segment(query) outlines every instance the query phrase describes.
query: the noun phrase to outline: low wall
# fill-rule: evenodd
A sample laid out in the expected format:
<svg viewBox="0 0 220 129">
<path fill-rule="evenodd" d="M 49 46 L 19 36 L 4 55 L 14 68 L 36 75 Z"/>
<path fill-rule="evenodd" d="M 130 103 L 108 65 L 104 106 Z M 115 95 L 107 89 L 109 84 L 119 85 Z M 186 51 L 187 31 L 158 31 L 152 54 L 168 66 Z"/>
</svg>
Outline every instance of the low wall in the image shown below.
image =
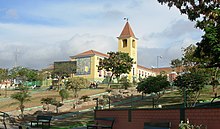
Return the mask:
<svg viewBox="0 0 220 129">
<path fill-rule="evenodd" d="M 178 126 L 180 122 L 180 118 L 183 117 L 186 119 L 189 119 L 190 123 L 192 123 L 198 125 L 206 125 L 208 129 L 216 129 L 220 128 L 220 123 L 219 125 L 220 117 L 220 108 L 190 108 L 183 110 L 177 109 L 121 109 L 101 110 L 96 110 L 95 113 L 95 117 L 114 117 L 116 120 L 114 125 L 114 129 L 143 129 L 144 125 L 144 122 L 171 122 L 172 126 L 172 128 L 170 129 L 178 129 Z M 185 110 L 185 117 L 183 112 L 184 112 Z"/>
</svg>

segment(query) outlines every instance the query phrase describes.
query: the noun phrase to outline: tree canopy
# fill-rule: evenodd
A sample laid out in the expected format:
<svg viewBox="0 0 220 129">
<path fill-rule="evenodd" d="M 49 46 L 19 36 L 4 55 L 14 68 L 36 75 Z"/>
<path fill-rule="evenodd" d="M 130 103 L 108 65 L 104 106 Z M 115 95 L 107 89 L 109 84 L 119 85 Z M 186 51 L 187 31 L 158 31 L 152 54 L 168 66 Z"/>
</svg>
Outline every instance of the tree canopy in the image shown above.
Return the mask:
<svg viewBox="0 0 220 129">
<path fill-rule="evenodd" d="M 73 77 L 75 78 L 70 78 L 67 83 L 66 88 L 72 90 L 74 94 L 74 97 L 78 97 L 78 92 L 80 89 L 88 87 L 89 83 L 89 81 L 88 80 L 81 77 Z"/>
<path fill-rule="evenodd" d="M 8 73 L 8 69 L 1 69 L 0 67 L 0 82 L 8 79 L 9 78 Z"/>
<path fill-rule="evenodd" d="M 134 63 L 132 58 L 127 54 L 129 53 L 117 52 L 108 52 L 109 57 L 107 58 L 101 59 L 98 66 L 98 70 L 106 69 L 104 70 L 109 71 L 112 73 L 112 74 L 110 78 L 109 82 L 111 82 L 113 76 L 116 76 L 116 78 L 119 78 L 121 74 L 128 74 L 131 70 L 132 67 Z"/>
<path fill-rule="evenodd" d="M 155 77 L 154 76 L 150 76 L 147 78 L 146 78 L 139 82 L 137 88 L 136 88 L 138 92 L 141 92 L 147 94 L 155 93 L 157 96 L 157 101 L 161 96 L 162 95 L 161 92 L 162 91 L 168 87 L 169 85 L 170 87 L 170 83 L 167 81 L 167 77 L 165 76 L 159 75 Z"/>
<path fill-rule="evenodd" d="M 196 21 L 196 27 L 204 31 L 204 34 L 201 41 L 197 43 L 197 48 L 194 55 L 202 59 L 203 59 L 203 64 L 208 67 L 220 67 L 220 38 L 220 1 L 218 0 L 158 0 L 158 2 L 162 4 L 166 4 L 170 7 L 174 6 L 178 8 L 180 10 L 181 14 L 185 14 L 187 15 L 189 20 L 194 21 Z"/>
<path fill-rule="evenodd" d="M 30 101 L 30 97 L 31 97 L 28 92 L 27 88 L 23 86 L 22 85 L 19 89 L 19 92 L 17 92 L 11 95 L 11 98 L 17 100 L 19 103 L 19 109 L 20 107 L 22 117 L 23 117 L 24 107 L 25 109 L 24 103 L 28 101 Z"/>
<path fill-rule="evenodd" d="M 184 95 L 184 90 L 186 91 L 187 97 L 187 102 L 189 106 L 194 106 L 197 101 L 197 100 L 200 95 L 200 93 L 201 91 L 208 82 L 208 74 L 206 74 L 205 69 L 198 69 L 194 68 L 190 71 L 179 76 L 178 75 L 175 81 L 174 80 L 174 85 L 178 87 L 181 94 Z"/>
<path fill-rule="evenodd" d="M 15 79 L 18 77 L 22 80 L 25 81 L 35 81 L 40 79 L 38 78 L 40 78 L 37 70 L 30 69 L 23 67 L 15 67 L 9 70 L 9 74 L 10 78 Z"/>
<path fill-rule="evenodd" d="M 65 76 L 67 77 L 71 75 L 69 74 L 72 74 L 76 72 L 76 62 L 72 61 L 64 61 L 60 62 L 54 62 L 54 69 L 53 74 L 60 76 L 59 77 Z"/>
</svg>

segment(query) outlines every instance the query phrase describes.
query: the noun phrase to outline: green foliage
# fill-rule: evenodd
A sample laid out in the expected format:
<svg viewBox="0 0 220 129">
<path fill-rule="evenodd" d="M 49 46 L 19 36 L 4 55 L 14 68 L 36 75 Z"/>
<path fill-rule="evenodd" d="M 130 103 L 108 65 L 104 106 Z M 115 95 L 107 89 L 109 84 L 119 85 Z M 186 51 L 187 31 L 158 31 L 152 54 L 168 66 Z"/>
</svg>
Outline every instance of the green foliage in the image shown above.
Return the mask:
<svg viewBox="0 0 220 129">
<path fill-rule="evenodd" d="M 8 69 L 1 69 L 0 67 L 0 82 L 8 79 L 9 78 L 8 73 Z"/>
<path fill-rule="evenodd" d="M 195 52 L 195 56 L 196 56 L 202 59 L 205 65 L 209 67 L 220 67 L 220 44 L 219 46 L 220 40 L 220 25 L 217 26 L 219 27 L 212 26 L 214 25 L 209 25 L 209 26 L 205 28 L 205 33 L 200 43 L 197 43 L 198 46 Z M 220 16 L 220 13 L 219 14 Z M 220 23 L 220 20 L 219 21 Z"/>
<path fill-rule="evenodd" d="M 199 96 L 201 91 L 208 82 L 208 78 L 209 76 L 205 73 L 206 69 L 200 69 L 194 68 L 190 71 L 179 76 L 178 75 L 175 81 L 174 80 L 174 85 L 178 87 L 180 91 L 180 92 L 183 96 L 184 91 L 184 87 L 185 88 L 187 95 L 187 101 L 188 105 L 193 106 L 194 106 Z"/>
<path fill-rule="evenodd" d="M 60 76 L 64 76 L 68 77 L 71 73 L 72 74 L 76 72 L 76 63 L 71 61 L 65 61 L 61 62 L 54 62 L 54 69 L 53 74 Z"/>
<path fill-rule="evenodd" d="M 113 74 L 110 77 L 108 85 L 111 81 L 113 76 L 116 76 L 114 77 L 119 78 L 121 74 L 128 74 L 131 70 L 133 63 L 134 63 L 132 58 L 127 54 L 129 53 L 117 52 L 108 52 L 109 57 L 107 58 L 101 59 L 98 66 L 98 70 L 103 70 L 103 69 L 107 71 L 109 71 Z"/>
<path fill-rule="evenodd" d="M 62 103 L 64 99 L 68 99 L 69 95 L 68 91 L 65 89 L 63 89 L 59 91 L 59 94 L 61 98 Z"/>
<path fill-rule="evenodd" d="M 82 99 L 84 102 L 88 101 L 90 97 L 86 95 L 84 95 L 79 99 Z"/>
<path fill-rule="evenodd" d="M 70 78 L 67 83 L 66 86 L 66 88 L 72 90 L 74 94 L 74 97 L 78 97 L 78 91 L 83 88 L 85 88 L 89 86 L 89 81 L 87 79 L 80 77 L 73 77 L 75 78 Z"/>
<path fill-rule="evenodd" d="M 220 44 L 219 46 L 220 38 L 220 8 L 220 4 L 219 0 L 199 0 L 201 1 L 195 0 L 158 0 L 158 2 L 162 4 L 166 4 L 170 7 L 174 6 L 178 8 L 180 10 L 181 14 L 185 14 L 187 15 L 189 20 L 194 21 L 196 21 L 196 27 L 197 27 L 204 31 L 205 33 L 202 37 L 202 41 L 196 44 L 199 46 L 197 47 L 194 55 L 202 60 L 203 60 L 203 65 L 210 67 L 220 67 Z"/>
<path fill-rule="evenodd" d="M 48 98 L 43 98 L 41 99 L 41 103 L 50 104 L 53 102 L 53 98 L 52 98 L 46 97 Z"/>
<path fill-rule="evenodd" d="M 41 103 L 44 104 L 46 104 L 46 108 L 45 105 L 43 105 L 43 109 L 49 111 L 49 103 L 50 105 L 53 101 L 53 98 L 52 98 L 46 97 L 48 98 L 43 98 L 41 99 Z"/>
<path fill-rule="evenodd" d="M 19 109 L 20 107 L 22 117 L 23 117 L 24 107 L 25 109 L 24 103 L 31 100 L 29 98 L 31 97 L 26 89 L 26 88 L 21 87 L 19 92 L 17 92 L 11 95 L 11 98 L 17 100 L 19 103 Z"/>
<path fill-rule="evenodd" d="M 47 112 L 49 109 L 49 104 L 56 106 L 56 111 L 58 114 L 58 108 L 62 106 L 63 105 L 59 100 L 58 102 L 55 98 L 51 98 L 47 97 L 48 98 L 43 98 L 41 99 L 41 103 L 48 105 L 47 106 Z M 43 106 L 43 108 L 44 108 L 44 107 Z"/>
<path fill-rule="evenodd" d="M 205 27 L 206 26 L 212 23 L 216 23 L 217 24 L 219 16 L 219 7 L 220 5 L 218 0 L 211 0 L 213 1 L 207 0 L 198 1 L 196 0 L 158 0 L 158 2 L 162 4 L 166 4 L 170 7 L 174 6 L 178 8 L 180 10 L 181 14 L 185 14 L 187 15 L 189 20 L 193 21 L 197 21 L 197 27 L 201 28 L 199 29 L 204 29 Z"/>
<path fill-rule="evenodd" d="M 175 59 L 171 60 L 171 67 L 173 68 L 180 67 L 184 64 L 183 63 L 181 59 Z"/>
<path fill-rule="evenodd" d="M 122 86 L 124 89 L 128 89 L 128 87 L 131 87 L 131 84 L 128 78 L 125 76 L 126 77 L 122 77 L 119 81 L 122 85 Z"/>
<path fill-rule="evenodd" d="M 63 106 L 63 102 L 62 104 L 59 100 L 58 102 L 55 98 L 53 99 L 52 100 L 51 105 L 54 105 L 56 108 L 56 113 L 58 113 L 58 108 L 62 106 Z"/>
<path fill-rule="evenodd" d="M 141 92 L 147 94 L 155 93 L 157 96 L 157 101 L 161 96 L 162 95 L 161 92 L 162 91 L 168 87 L 170 86 L 170 84 L 167 80 L 167 78 L 168 77 L 159 75 L 155 77 L 151 76 L 148 76 L 150 77 L 146 78 L 140 82 L 138 84 L 137 88 L 136 88 L 138 92 Z"/>
<path fill-rule="evenodd" d="M 10 78 L 14 79 L 18 77 L 22 80 L 25 81 L 35 81 L 39 79 L 40 78 L 37 70 L 34 70 L 22 67 L 14 67 L 13 69 L 9 70 L 9 72 Z"/>
<path fill-rule="evenodd" d="M 196 46 L 192 44 L 190 45 L 183 50 L 184 54 L 183 53 L 183 58 L 182 59 L 184 67 L 188 69 L 189 68 L 193 67 L 194 66 L 200 62 L 201 62 L 199 59 L 194 56 L 194 53 L 196 49 Z"/>
</svg>

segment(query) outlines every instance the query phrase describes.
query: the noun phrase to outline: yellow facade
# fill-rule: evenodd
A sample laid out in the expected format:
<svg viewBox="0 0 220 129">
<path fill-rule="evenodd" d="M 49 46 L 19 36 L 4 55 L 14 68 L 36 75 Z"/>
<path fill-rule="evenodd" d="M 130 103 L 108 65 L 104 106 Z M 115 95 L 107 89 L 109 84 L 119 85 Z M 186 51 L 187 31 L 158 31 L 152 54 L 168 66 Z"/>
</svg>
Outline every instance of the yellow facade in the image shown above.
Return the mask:
<svg viewBox="0 0 220 129">
<path fill-rule="evenodd" d="M 137 39 L 134 34 L 128 22 L 127 22 L 124 27 L 119 37 L 118 38 L 118 51 L 126 53 L 128 53 L 131 58 L 133 58 L 134 63 L 132 68 L 129 74 L 126 75 L 131 82 L 140 80 L 138 79 L 150 76 L 154 76 L 156 75 L 152 70 L 139 65 L 138 66 L 137 57 Z M 83 77 L 91 81 L 92 82 L 102 82 L 106 76 L 108 76 L 112 73 L 107 73 L 107 72 L 103 70 L 99 71 L 98 70 L 99 61 L 101 58 L 108 57 L 108 55 L 92 50 L 88 50 L 90 51 L 87 51 L 71 57 L 71 60 L 76 62 L 79 63 L 78 65 L 77 67 L 80 67 L 81 73 L 84 69 L 86 74 L 77 74 L 73 76 L 76 76 Z M 80 64 L 77 60 L 84 59 L 82 58 L 87 58 L 87 65 L 79 65 Z M 86 72 L 87 70 L 91 72 Z M 88 57 L 90 60 L 88 61 Z M 88 64 L 88 63 L 89 62 L 91 63 Z"/>
<path fill-rule="evenodd" d="M 128 53 L 131 58 L 133 58 L 134 63 L 130 73 L 127 75 L 129 80 L 130 80 L 132 83 L 133 79 L 137 78 L 137 39 L 132 37 L 128 37 L 130 38 L 118 38 L 118 51 L 126 53 Z"/>
<path fill-rule="evenodd" d="M 76 61 L 77 63 L 77 59 L 85 58 L 89 58 L 89 62 L 91 63 L 87 64 L 87 66 L 83 66 L 83 68 L 85 72 L 90 71 L 89 74 L 77 74 L 77 71 L 75 75 L 72 76 L 75 76 L 82 77 L 87 79 L 92 82 L 102 82 L 104 78 L 105 74 L 103 70 L 99 71 L 98 70 L 99 60 L 105 57 L 107 57 L 107 55 L 105 54 L 103 54 L 93 50 L 88 50 L 90 51 L 87 51 L 81 54 L 78 54 L 81 56 L 75 56 L 71 58 L 71 61 Z M 79 65 L 78 67 L 80 67 Z"/>
</svg>

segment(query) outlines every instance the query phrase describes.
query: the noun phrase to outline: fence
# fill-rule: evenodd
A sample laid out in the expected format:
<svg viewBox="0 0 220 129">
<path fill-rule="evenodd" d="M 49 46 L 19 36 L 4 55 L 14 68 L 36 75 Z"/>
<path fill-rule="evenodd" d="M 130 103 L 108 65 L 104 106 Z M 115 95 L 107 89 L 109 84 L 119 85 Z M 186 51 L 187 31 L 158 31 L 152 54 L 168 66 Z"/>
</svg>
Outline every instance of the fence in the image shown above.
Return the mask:
<svg viewBox="0 0 220 129">
<path fill-rule="evenodd" d="M 143 129 L 144 125 L 144 122 L 171 122 L 172 125 L 171 129 L 177 129 L 181 119 L 183 119 L 181 117 L 184 117 L 184 119 L 189 119 L 190 123 L 197 125 L 204 125 L 209 129 L 216 129 L 220 128 L 219 122 L 220 120 L 220 109 L 218 108 L 188 108 L 184 110 L 176 108 L 174 109 L 165 109 L 161 108 L 163 109 L 120 109 L 100 110 L 96 110 L 95 113 L 95 117 L 114 117 L 116 120 L 114 125 L 114 129 Z M 183 116 L 183 111 L 185 112 Z"/>
</svg>

